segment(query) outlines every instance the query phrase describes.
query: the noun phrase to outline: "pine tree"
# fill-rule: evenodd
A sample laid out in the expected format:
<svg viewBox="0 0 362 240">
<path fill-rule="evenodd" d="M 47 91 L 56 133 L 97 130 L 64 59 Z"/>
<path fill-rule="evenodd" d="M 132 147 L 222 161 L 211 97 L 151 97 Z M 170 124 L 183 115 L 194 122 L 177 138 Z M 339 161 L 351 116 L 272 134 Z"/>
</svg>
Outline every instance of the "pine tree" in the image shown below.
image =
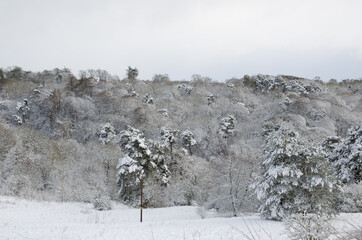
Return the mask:
<svg viewBox="0 0 362 240">
<path fill-rule="evenodd" d="M 181 138 L 181 142 L 183 147 L 187 149 L 188 149 L 190 155 L 192 155 L 191 146 L 193 146 L 197 143 L 194 137 L 192 132 L 188 130 L 187 130 L 183 132 L 182 131 Z"/>
<path fill-rule="evenodd" d="M 144 178 L 151 170 L 151 169 L 156 167 L 155 163 L 152 160 L 151 156 L 151 152 L 146 144 L 146 142 L 143 133 L 139 130 L 129 126 L 128 125 L 127 130 L 120 132 L 120 144 L 123 149 L 125 153 L 124 157 L 120 159 L 117 167 L 118 170 L 117 181 L 120 184 L 119 193 L 124 200 L 129 201 L 136 197 L 132 193 L 139 188 L 140 180 Z"/>
<path fill-rule="evenodd" d="M 162 127 L 160 131 L 161 139 L 162 144 L 169 148 L 170 149 L 171 161 L 173 161 L 173 145 L 176 143 L 179 136 L 179 130 L 172 130 L 166 127 Z"/>
<path fill-rule="evenodd" d="M 338 193 L 339 185 L 330 165 L 321 150 L 311 147 L 304 141 L 299 138 L 299 134 L 287 125 L 283 123 L 280 127 L 269 124 L 264 127 L 263 134 L 265 141 L 263 148 L 263 158 L 257 180 L 252 186 L 256 190 L 257 198 L 262 201 L 259 210 L 264 218 L 274 220 L 281 220 L 293 213 L 314 213 L 330 215 L 334 213 L 334 199 Z"/>
<path fill-rule="evenodd" d="M 115 132 L 114 127 L 109 123 L 107 123 L 103 125 L 100 132 L 97 134 L 99 138 L 98 140 L 103 144 L 106 144 L 112 140 L 115 136 Z"/>
<path fill-rule="evenodd" d="M 342 182 L 347 184 L 360 182 L 362 179 L 362 124 L 349 128 L 347 138 L 335 147 L 332 153 L 329 157 L 329 159 L 333 164 L 339 178 Z"/>
<path fill-rule="evenodd" d="M 219 125 L 219 129 L 218 133 L 224 138 L 228 138 L 234 133 L 235 127 L 235 122 L 236 120 L 234 116 L 230 115 L 221 119 L 221 123 Z"/>
</svg>

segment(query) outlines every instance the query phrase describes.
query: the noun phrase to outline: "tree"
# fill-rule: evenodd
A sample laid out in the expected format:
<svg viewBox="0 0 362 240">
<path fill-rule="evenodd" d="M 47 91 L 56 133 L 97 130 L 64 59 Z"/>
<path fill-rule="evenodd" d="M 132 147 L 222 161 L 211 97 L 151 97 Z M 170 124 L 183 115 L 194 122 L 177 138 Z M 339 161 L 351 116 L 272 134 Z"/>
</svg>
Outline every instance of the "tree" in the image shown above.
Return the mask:
<svg viewBox="0 0 362 240">
<path fill-rule="evenodd" d="M 284 122 L 281 126 L 277 126 L 270 124 L 266 124 L 262 133 L 265 139 L 263 149 L 263 159 L 260 165 L 260 172 L 256 177 L 257 181 L 252 185 L 256 190 L 257 198 L 262 201 L 259 210 L 264 218 L 274 220 L 281 220 L 293 213 L 315 213 L 329 215 L 335 213 L 334 206 L 334 201 L 338 192 L 339 186 L 337 179 L 332 170 L 331 165 L 320 149 L 313 148 L 304 141 L 299 138 L 299 134 Z"/>
<path fill-rule="evenodd" d="M 207 97 L 208 105 L 210 105 L 214 103 L 215 102 L 215 98 L 213 94 L 209 93 Z"/>
<path fill-rule="evenodd" d="M 329 157 L 329 159 L 333 164 L 339 178 L 342 182 L 347 184 L 360 182 L 362 179 L 362 124 L 359 124 L 348 129 L 348 133 L 347 138 L 336 146 L 333 151 Z"/>
<path fill-rule="evenodd" d="M 136 79 L 137 75 L 138 77 L 139 72 L 137 68 L 132 68 L 129 66 L 127 70 L 127 75 L 128 79 L 134 79 L 132 80 Z"/>
<path fill-rule="evenodd" d="M 234 116 L 230 115 L 229 116 L 222 118 L 220 123 L 219 125 L 219 129 L 218 133 L 224 138 L 228 138 L 234 133 L 235 127 L 235 120 L 236 120 Z"/>
<path fill-rule="evenodd" d="M 119 169 L 118 174 L 117 181 L 120 185 L 119 194 L 120 192 L 122 198 L 126 201 L 132 201 L 136 199 L 138 190 L 140 186 L 140 181 L 154 178 L 158 181 L 153 183 L 156 184 L 166 186 L 169 180 L 170 173 L 166 164 L 164 154 L 164 147 L 159 142 L 151 141 L 146 142 L 143 133 L 139 130 L 128 126 L 126 130 L 121 132 L 120 141 L 120 146 L 124 149 L 125 155 L 123 158 L 119 159 L 119 163 L 116 169 Z"/>
<path fill-rule="evenodd" d="M 162 127 L 160 131 L 161 139 L 162 144 L 163 144 L 170 149 L 171 161 L 173 161 L 173 146 L 177 141 L 179 134 L 179 130 L 175 129 L 176 130 L 171 130 L 171 129 L 166 127 Z"/>
<path fill-rule="evenodd" d="M 16 110 L 17 108 L 17 110 L 20 114 L 21 121 L 18 121 L 19 126 L 20 125 L 25 122 L 25 118 L 26 119 L 29 117 L 30 109 L 29 103 L 27 99 L 24 99 L 23 103 L 18 102 L 17 105 Z"/>
<path fill-rule="evenodd" d="M 181 138 L 181 142 L 183 147 L 187 149 L 188 149 L 190 155 L 192 155 L 191 146 L 195 145 L 197 143 L 194 137 L 192 132 L 188 130 L 187 130 L 183 132 L 182 131 Z"/>
<path fill-rule="evenodd" d="M 219 158 L 213 161 L 213 168 L 214 172 L 213 177 L 213 184 L 210 192 L 210 196 L 207 204 L 209 208 L 214 208 L 221 212 L 231 212 L 235 217 L 239 213 L 247 202 L 250 194 L 248 192 L 248 187 L 250 183 L 251 176 L 250 169 L 246 169 L 248 165 L 246 159 L 240 157 L 241 153 L 237 155 L 228 151 L 224 151 L 223 155 Z"/>
<path fill-rule="evenodd" d="M 115 136 L 115 132 L 114 127 L 109 123 L 107 123 L 103 125 L 99 133 L 97 134 L 99 138 L 98 140 L 103 144 L 106 144 L 112 140 Z"/>
<path fill-rule="evenodd" d="M 120 146 L 124 149 L 125 155 L 124 157 L 119 159 L 117 169 L 119 169 L 117 177 L 117 182 L 120 184 L 119 193 L 124 200 L 128 201 L 133 200 L 134 196 L 133 191 L 138 189 L 141 179 L 144 178 L 155 165 L 151 157 L 151 152 L 146 144 L 146 141 L 142 132 L 141 131 L 130 126 L 126 126 L 128 128 L 120 133 Z"/>
</svg>

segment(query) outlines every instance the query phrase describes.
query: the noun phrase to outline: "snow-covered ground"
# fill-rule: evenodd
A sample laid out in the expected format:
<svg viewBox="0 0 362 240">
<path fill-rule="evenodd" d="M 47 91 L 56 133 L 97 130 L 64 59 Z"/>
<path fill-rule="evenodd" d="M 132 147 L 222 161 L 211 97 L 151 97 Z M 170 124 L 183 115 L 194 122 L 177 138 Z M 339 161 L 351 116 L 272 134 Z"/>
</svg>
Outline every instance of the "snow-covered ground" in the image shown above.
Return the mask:
<svg viewBox="0 0 362 240">
<path fill-rule="evenodd" d="M 284 230 L 281 222 L 268 221 L 260 219 L 257 215 L 248 215 L 232 218 L 222 217 L 213 212 L 207 212 L 207 216 L 204 220 L 198 215 L 196 207 L 177 207 L 153 209 L 143 209 L 144 223 L 139 223 L 139 209 L 130 208 L 124 205 L 115 203 L 112 210 L 102 212 L 94 210 L 92 204 L 80 203 L 63 203 L 30 201 L 11 197 L 0 196 L 0 240 L 19 240 L 84 239 L 91 240 L 95 239 L 154 240 L 214 240 L 231 240 L 246 239 L 243 234 L 254 235 L 255 239 L 289 239 L 283 234 Z M 340 229 L 348 227 L 346 221 L 358 225 L 362 220 L 362 213 L 357 214 L 342 214 L 333 221 L 333 225 Z"/>
</svg>

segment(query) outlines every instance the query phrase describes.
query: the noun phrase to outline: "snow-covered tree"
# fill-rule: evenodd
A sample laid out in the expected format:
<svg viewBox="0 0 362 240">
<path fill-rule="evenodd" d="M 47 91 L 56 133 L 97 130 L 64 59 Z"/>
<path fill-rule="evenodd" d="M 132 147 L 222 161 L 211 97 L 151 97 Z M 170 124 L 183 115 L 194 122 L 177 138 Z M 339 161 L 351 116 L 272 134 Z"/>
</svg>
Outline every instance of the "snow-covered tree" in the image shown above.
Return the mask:
<svg viewBox="0 0 362 240">
<path fill-rule="evenodd" d="M 191 146 L 193 146 L 197 143 L 192 132 L 188 130 L 182 132 L 181 137 L 181 142 L 183 147 L 187 149 L 188 149 L 190 155 L 192 155 Z"/>
<path fill-rule="evenodd" d="M 162 127 L 160 131 L 161 139 L 161 143 L 167 147 L 168 147 L 170 151 L 171 159 L 173 159 L 173 145 L 176 143 L 179 136 L 179 130 L 175 129 L 173 130 L 169 128 L 165 127 Z"/>
<path fill-rule="evenodd" d="M 263 159 L 260 165 L 260 172 L 256 177 L 257 181 L 252 185 L 256 190 L 257 198 L 262 201 L 259 211 L 265 219 L 280 220 L 294 213 L 314 213 L 330 215 L 334 213 L 334 201 L 338 192 L 339 185 L 331 165 L 321 150 L 312 147 L 298 137 L 300 135 L 284 122 L 281 126 L 275 126 L 271 124 L 266 124 L 263 130 L 263 134 L 265 141 L 263 148 Z"/>
<path fill-rule="evenodd" d="M 124 200 L 132 200 L 133 191 L 138 189 L 140 181 L 143 178 L 151 171 L 151 169 L 156 167 L 155 163 L 152 160 L 151 156 L 151 152 L 146 144 L 146 141 L 142 132 L 141 131 L 130 126 L 125 130 L 120 133 L 120 145 L 123 149 L 125 156 L 119 159 L 117 169 L 119 169 L 117 176 L 117 182 L 120 184 L 119 193 Z"/>
<path fill-rule="evenodd" d="M 193 87 L 185 84 L 180 84 L 177 86 L 179 90 L 181 93 L 187 95 L 185 94 L 190 95 L 193 90 Z"/>
<path fill-rule="evenodd" d="M 247 203 L 249 195 L 248 190 L 248 186 L 251 182 L 250 173 L 250 169 L 246 169 L 248 165 L 245 160 L 240 157 L 233 154 L 227 154 L 229 155 L 224 155 L 219 159 L 213 160 L 213 167 L 214 173 L 212 177 L 213 181 L 211 189 L 209 198 L 207 203 L 207 207 L 216 209 L 220 212 L 225 212 L 232 213 L 233 216 L 237 216 L 238 214 Z"/>
<path fill-rule="evenodd" d="M 161 185 L 165 185 L 169 182 L 170 172 L 166 163 L 165 156 L 166 155 L 165 150 L 165 146 L 160 143 L 161 142 L 149 140 L 148 143 L 149 148 L 151 152 L 151 157 L 152 161 L 156 164 L 157 168 L 156 170 L 157 174 L 157 177 L 160 177 L 161 183 Z"/>
<path fill-rule="evenodd" d="M 234 133 L 235 129 L 235 122 L 236 120 L 234 116 L 230 115 L 229 116 L 222 118 L 220 124 L 219 123 L 219 128 L 218 133 L 224 138 L 228 138 Z"/>
<path fill-rule="evenodd" d="M 147 95 L 143 97 L 142 100 L 143 103 L 152 104 L 154 103 L 153 98 L 148 95 L 150 94 L 145 94 Z"/>
<path fill-rule="evenodd" d="M 137 75 L 138 77 L 139 72 L 137 68 L 132 68 L 129 66 L 127 70 L 127 75 L 128 79 L 136 79 Z"/>
<path fill-rule="evenodd" d="M 346 139 L 335 147 L 333 151 L 329 157 L 329 159 L 333 164 L 339 178 L 342 182 L 347 183 L 359 183 L 362 179 L 362 124 L 359 124 L 350 128 Z"/>
<path fill-rule="evenodd" d="M 102 144 L 106 144 L 112 140 L 115 136 L 115 132 L 114 127 L 109 123 L 107 123 L 103 125 L 100 131 L 97 135 L 98 135 L 98 139 Z"/>
<path fill-rule="evenodd" d="M 215 102 L 215 98 L 213 94 L 209 93 L 207 97 L 208 105 L 210 105 L 214 103 Z"/>
<path fill-rule="evenodd" d="M 20 114 L 21 122 L 20 124 L 18 120 L 19 125 L 20 125 L 25 122 L 25 118 L 26 119 L 29 117 L 30 109 L 29 103 L 27 99 L 25 99 L 24 98 L 23 103 L 18 102 L 17 105 L 16 110 L 17 108 L 18 113 Z"/>
</svg>

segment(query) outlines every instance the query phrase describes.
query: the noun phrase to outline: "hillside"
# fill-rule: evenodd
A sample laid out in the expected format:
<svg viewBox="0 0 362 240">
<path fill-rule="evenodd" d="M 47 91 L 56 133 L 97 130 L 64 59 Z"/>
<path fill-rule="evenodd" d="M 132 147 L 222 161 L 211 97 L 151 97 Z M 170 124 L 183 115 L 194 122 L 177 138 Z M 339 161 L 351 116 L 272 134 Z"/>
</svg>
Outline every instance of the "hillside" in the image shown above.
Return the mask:
<svg viewBox="0 0 362 240">
<path fill-rule="evenodd" d="M 119 185 L 116 181 L 118 159 L 124 156 L 124 150 L 119 143 L 119 134 L 130 126 L 142 131 L 146 140 L 159 141 L 162 127 L 177 130 L 181 133 L 187 130 L 191 131 L 196 141 L 195 145 L 185 147 L 179 139 L 175 142 L 173 149 L 165 151 L 165 160 L 171 173 L 169 187 L 160 186 L 150 179 L 145 183 L 146 205 L 155 207 L 179 205 L 206 204 L 210 207 L 223 208 L 216 196 L 221 194 L 223 189 L 215 189 L 218 173 L 224 172 L 223 164 L 230 161 L 238 182 L 238 208 L 250 211 L 255 210 L 255 196 L 249 193 L 247 187 L 251 180 L 251 174 L 257 171 L 258 163 L 261 158 L 263 141 L 260 132 L 265 122 L 279 123 L 288 122 L 306 139 L 319 145 L 329 136 L 345 137 L 349 128 L 362 121 L 362 80 L 327 83 L 289 76 L 247 75 L 239 79 L 230 79 L 224 83 L 214 82 L 208 78 L 195 75 L 191 81 L 172 81 L 165 75 L 155 75 L 154 80 L 122 79 L 100 70 L 83 71 L 78 79 L 67 69 L 56 69 L 39 73 L 27 72 L 19 68 L 5 70 L 0 82 L 0 194 L 13 195 L 44 200 L 93 202 L 97 199 L 119 199 L 117 192 Z M 221 124 L 229 115 L 235 119 L 232 135 L 226 142 L 220 133 Z M 109 124 L 114 130 L 112 137 L 101 139 L 105 124 Z"/>
</svg>

